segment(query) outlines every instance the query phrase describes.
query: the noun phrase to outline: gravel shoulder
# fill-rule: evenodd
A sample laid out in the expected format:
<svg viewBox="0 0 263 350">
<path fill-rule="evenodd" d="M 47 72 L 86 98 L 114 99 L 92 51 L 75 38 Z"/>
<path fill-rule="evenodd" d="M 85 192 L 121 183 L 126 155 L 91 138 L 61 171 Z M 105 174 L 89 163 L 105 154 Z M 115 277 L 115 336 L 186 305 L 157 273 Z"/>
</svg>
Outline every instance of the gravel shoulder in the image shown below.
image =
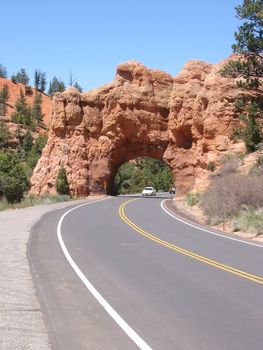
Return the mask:
<svg viewBox="0 0 263 350">
<path fill-rule="evenodd" d="M 0 276 L 1 280 L 0 285 L 0 350 L 19 350 L 23 349 L 30 350 L 47 350 L 51 349 L 51 345 L 47 330 L 36 294 L 31 275 L 27 253 L 27 245 L 30 235 L 30 231 L 34 224 L 46 213 L 55 210 L 61 209 L 87 201 L 87 200 L 74 201 L 31 207 L 23 209 L 7 210 L 0 213 Z"/>
</svg>

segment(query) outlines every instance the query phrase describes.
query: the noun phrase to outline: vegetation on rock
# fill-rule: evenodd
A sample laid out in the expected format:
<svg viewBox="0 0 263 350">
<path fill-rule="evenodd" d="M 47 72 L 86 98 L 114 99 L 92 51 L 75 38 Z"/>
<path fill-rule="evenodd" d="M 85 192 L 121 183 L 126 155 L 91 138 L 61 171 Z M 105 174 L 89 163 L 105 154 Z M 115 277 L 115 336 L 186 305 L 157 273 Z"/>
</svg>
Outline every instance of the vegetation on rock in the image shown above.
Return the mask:
<svg viewBox="0 0 263 350">
<path fill-rule="evenodd" d="M 31 114 L 31 108 L 28 106 L 26 102 L 25 95 L 22 89 L 20 89 L 20 95 L 15 105 L 15 112 L 13 112 L 11 118 L 12 122 L 19 124 L 21 124 L 27 127 L 33 127 L 32 123 Z"/>
<path fill-rule="evenodd" d="M 225 65 L 222 71 L 222 75 L 242 79 L 237 82 L 238 86 L 242 88 L 243 92 L 237 102 L 237 106 L 240 112 L 241 126 L 236 132 L 236 136 L 244 140 L 248 152 L 252 152 L 257 149 L 257 145 L 263 140 L 263 136 L 260 121 L 263 115 L 262 79 L 263 77 L 263 4 L 262 0 L 244 0 L 243 4 L 236 7 L 237 17 L 244 22 L 235 34 L 236 43 L 232 47 L 235 53 L 239 54 L 240 58 Z"/>
<path fill-rule="evenodd" d="M 4 122 L 0 121 L 0 151 L 3 148 L 7 147 L 9 143 L 10 135 L 10 134 L 9 130 Z"/>
<path fill-rule="evenodd" d="M 50 83 L 48 93 L 51 97 L 52 95 L 53 97 L 54 93 L 59 92 L 63 92 L 65 90 L 65 86 L 64 82 L 60 80 L 56 77 L 54 77 Z"/>
<path fill-rule="evenodd" d="M 45 91 L 46 85 L 46 73 L 39 70 L 35 70 L 34 75 L 34 86 L 36 89 L 37 90 L 43 93 Z"/>
<path fill-rule="evenodd" d="M 29 83 L 29 77 L 24 68 L 21 68 L 20 71 L 15 74 L 14 73 L 11 77 L 11 80 L 16 83 L 20 83 L 26 85 L 30 84 Z"/>
<path fill-rule="evenodd" d="M 7 107 L 7 103 L 9 96 L 9 90 L 7 85 L 5 84 L 0 90 L 0 116 L 4 116 L 6 115 Z"/>
<path fill-rule="evenodd" d="M 7 71 L 6 67 L 1 64 L 0 65 L 0 77 L 5 78 L 6 80 L 7 76 Z"/>
<path fill-rule="evenodd" d="M 56 180 L 56 189 L 58 193 L 64 195 L 68 195 L 69 193 L 69 184 L 68 182 L 65 168 L 61 167 L 59 171 Z"/>
</svg>

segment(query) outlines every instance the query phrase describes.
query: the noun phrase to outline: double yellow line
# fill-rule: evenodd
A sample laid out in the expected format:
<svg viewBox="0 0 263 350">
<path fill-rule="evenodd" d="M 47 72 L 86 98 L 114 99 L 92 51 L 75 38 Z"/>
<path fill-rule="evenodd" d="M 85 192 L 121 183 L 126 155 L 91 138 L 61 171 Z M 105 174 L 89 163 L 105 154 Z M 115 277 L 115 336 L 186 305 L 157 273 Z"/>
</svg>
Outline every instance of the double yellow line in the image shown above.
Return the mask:
<svg viewBox="0 0 263 350">
<path fill-rule="evenodd" d="M 127 204 L 137 199 L 133 199 L 128 201 L 121 204 L 119 208 L 119 214 L 122 220 L 132 228 L 140 234 L 153 241 L 174 251 L 204 263 L 238 276 L 257 283 L 263 285 L 263 277 L 257 276 L 246 272 L 221 263 L 216 261 L 197 254 L 168 242 L 159 238 L 144 230 L 135 224 L 126 216 L 125 212 L 125 208 Z"/>
</svg>

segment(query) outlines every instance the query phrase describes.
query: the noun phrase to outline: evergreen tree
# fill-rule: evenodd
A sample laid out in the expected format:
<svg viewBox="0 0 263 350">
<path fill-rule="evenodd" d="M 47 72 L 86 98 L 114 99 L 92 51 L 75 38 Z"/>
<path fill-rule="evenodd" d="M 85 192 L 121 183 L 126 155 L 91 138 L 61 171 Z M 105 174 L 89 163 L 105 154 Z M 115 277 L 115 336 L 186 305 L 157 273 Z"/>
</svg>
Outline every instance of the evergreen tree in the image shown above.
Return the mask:
<svg viewBox="0 0 263 350">
<path fill-rule="evenodd" d="M 0 196 L 5 196 L 8 202 L 12 203 L 21 201 L 23 197 L 24 192 L 27 188 L 28 182 L 25 172 L 22 165 L 19 160 L 16 154 L 12 152 L 8 152 L 0 151 Z"/>
<path fill-rule="evenodd" d="M 30 150 L 26 155 L 26 163 L 31 170 L 33 170 L 35 167 L 39 158 L 40 158 L 42 151 L 47 141 L 47 137 L 43 135 L 39 135 L 33 144 L 31 149 Z"/>
<path fill-rule="evenodd" d="M 5 85 L 0 89 L 0 116 L 5 116 L 7 111 L 7 102 L 9 98 L 9 92 L 8 87 L 9 86 Z"/>
<path fill-rule="evenodd" d="M 15 105 L 15 112 L 13 113 L 12 114 L 11 118 L 14 123 L 23 124 L 27 126 L 31 126 L 32 128 L 31 112 L 31 108 L 27 105 L 25 96 L 21 88 L 20 91 L 20 96 L 16 102 Z"/>
<path fill-rule="evenodd" d="M 14 81 L 18 83 L 23 83 L 21 84 L 28 85 L 29 83 L 29 77 L 26 72 L 24 68 L 21 68 L 19 72 L 15 75 L 12 75 L 12 81 Z"/>
<path fill-rule="evenodd" d="M 17 83 L 16 78 L 16 77 L 13 73 L 11 76 L 11 80 L 13 83 Z"/>
<path fill-rule="evenodd" d="M 55 77 L 54 77 L 50 83 L 48 93 L 51 97 L 57 92 L 61 92 L 65 91 L 65 86 L 64 82 Z"/>
<path fill-rule="evenodd" d="M 0 77 L 7 79 L 7 72 L 6 67 L 1 64 L 0 65 Z"/>
<path fill-rule="evenodd" d="M 41 73 L 39 70 L 35 70 L 34 75 L 34 85 L 35 89 L 39 90 L 40 89 Z"/>
<path fill-rule="evenodd" d="M 57 192 L 60 194 L 64 194 L 65 195 L 69 194 L 69 186 L 67 178 L 65 169 L 64 168 L 60 168 L 56 181 L 56 184 L 55 184 Z"/>
<path fill-rule="evenodd" d="M 263 73 L 263 0 L 244 0 L 242 5 L 236 6 L 237 16 L 243 23 L 235 34 L 236 43 L 232 47 L 235 53 L 241 54 L 238 60 L 232 61 L 225 65 L 221 72 L 223 76 L 230 76 L 236 78 L 242 78 L 237 85 L 248 92 L 243 92 L 242 98 L 238 102 L 243 101 L 239 107 L 242 111 L 241 117 L 243 124 L 237 133 L 244 141 L 248 151 L 254 151 L 259 143 L 263 141 L 263 137 L 259 121 L 263 115 L 262 81 Z M 255 98 L 249 92 L 254 89 L 259 97 Z"/>
<path fill-rule="evenodd" d="M 35 70 L 34 75 L 34 87 L 39 91 L 44 92 L 46 87 L 46 73 L 42 72 L 39 70 Z"/>
<path fill-rule="evenodd" d="M 45 146 L 47 142 L 47 136 L 43 135 L 39 135 L 35 141 L 34 146 L 33 144 L 33 148 L 36 153 L 39 157 L 41 155 L 42 151 Z"/>
<path fill-rule="evenodd" d="M 4 122 L 0 121 L 0 149 L 7 147 L 9 142 L 10 134 L 9 130 Z"/>
<path fill-rule="evenodd" d="M 43 93 L 45 91 L 46 87 L 46 73 L 44 72 L 41 73 L 40 84 L 40 91 Z"/>
<path fill-rule="evenodd" d="M 237 18 L 245 22 L 239 27 L 238 32 L 235 32 L 236 43 L 232 45 L 233 52 L 240 54 L 240 58 L 236 61 L 230 61 L 223 69 L 222 73 L 225 75 L 235 77 L 241 77 L 246 80 L 239 83 L 239 85 L 248 88 L 257 88 L 261 85 L 260 80 L 263 76 L 263 4 L 263 0 L 244 0 L 242 5 L 236 6 Z"/>
<path fill-rule="evenodd" d="M 33 143 L 33 138 L 30 131 L 28 130 L 25 135 L 23 141 L 22 145 L 22 149 L 27 153 L 32 149 Z"/>
<path fill-rule="evenodd" d="M 73 86 L 74 86 L 81 94 L 83 90 L 82 89 L 80 85 L 76 82 Z"/>
<path fill-rule="evenodd" d="M 35 96 L 32 107 L 31 112 L 32 116 L 37 122 L 38 123 L 43 121 L 42 106 L 41 108 L 42 102 L 42 95 L 39 93 L 38 92 Z"/>
</svg>

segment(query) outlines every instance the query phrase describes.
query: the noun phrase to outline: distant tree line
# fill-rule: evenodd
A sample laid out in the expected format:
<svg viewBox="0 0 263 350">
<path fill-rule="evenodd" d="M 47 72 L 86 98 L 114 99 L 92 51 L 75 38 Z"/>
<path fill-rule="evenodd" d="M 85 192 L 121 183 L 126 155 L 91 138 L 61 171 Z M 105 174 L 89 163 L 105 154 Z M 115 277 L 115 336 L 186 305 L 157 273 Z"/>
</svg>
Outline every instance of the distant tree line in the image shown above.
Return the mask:
<svg viewBox="0 0 263 350">
<path fill-rule="evenodd" d="M 159 191 L 168 191 L 170 186 L 174 186 L 174 180 L 171 172 L 167 165 L 163 162 L 159 160 L 149 157 L 140 157 L 131 162 L 128 162 L 122 165 L 119 169 L 116 175 L 114 184 L 115 188 L 116 194 L 122 194 L 141 193 L 142 189 L 147 186 L 151 186 L 155 187 Z"/>
<path fill-rule="evenodd" d="M 33 87 L 40 92 L 44 93 L 46 91 L 47 85 L 46 72 L 43 72 L 38 69 L 34 70 L 34 80 Z M 66 89 L 66 85 L 60 78 L 59 80 L 55 75 L 52 80 L 49 82 L 49 86 L 47 92 L 48 95 L 52 97 L 56 92 L 62 92 Z M 25 68 L 21 68 L 17 73 L 11 75 L 11 80 L 15 83 L 20 83 L 28 86 L 30 82 L 29 76 L 26 71 Z M 73 86 L 81 92 L 82 92 L 82 88 L 77 82 L 73 80 L 71 72 L 70 73 L 69 82 L 69 86 Z M 7 70 L 4 65 L 0 64 L 0 77 L 7 79 L 8 77 Z"/>
</svg>

